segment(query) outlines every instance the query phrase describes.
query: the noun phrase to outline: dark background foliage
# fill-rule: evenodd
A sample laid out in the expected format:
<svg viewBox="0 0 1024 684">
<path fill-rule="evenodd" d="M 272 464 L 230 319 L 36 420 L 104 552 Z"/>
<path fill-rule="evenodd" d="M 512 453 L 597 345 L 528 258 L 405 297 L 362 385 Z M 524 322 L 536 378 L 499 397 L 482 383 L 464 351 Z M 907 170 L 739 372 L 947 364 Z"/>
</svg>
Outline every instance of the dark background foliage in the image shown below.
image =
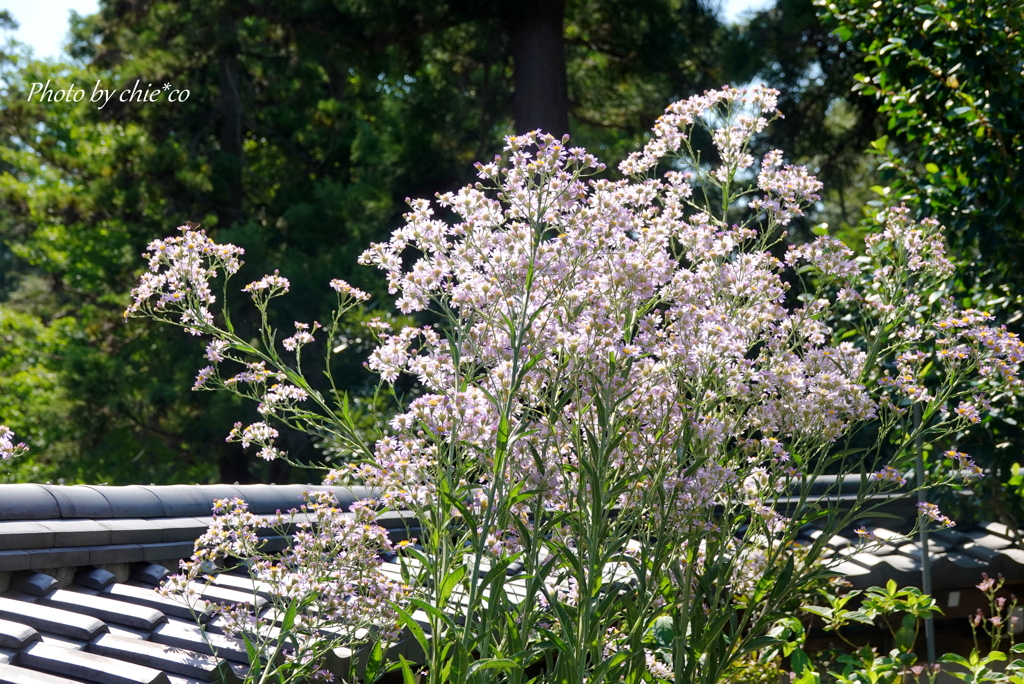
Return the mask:
<svg viewBox="0 0 1024 684">
<path fill-rule="evenodd" d="M 696 0 L 394 1 L 329 0 L 102 0 L 98 14 L 74 19 L 67 55 L 59 62 L 34 60 L 14 43 L 0 49 L 0 419 L 30 443 L 32 455 L 11 466 L 10 479 L 75 482 L 310 481 L 318 475 L 254 461 L 224 437 L 234 422 L 254 419 L 254 409 L 225 394 L 191 392 L 203 345 L 182 332 L 121 317 L 148 243 L 188 220 L 247 250 L 239 286 L 277 267 L 294 285 L 275 321 L 282 329 L 328 315 L 328 279 L 342 277 L 387 301 L 386 290 L 373 272 L 354 263 L 363 248 L 399 225 L 407 197 L 429 197 L 472 180 L 472 163 L 500 151 L 503 135 L 539 128 L 566 134 L 613 165 L 636 146 L 667 103 L 722 84 L 761 81 L 781 90 L 784 115 L 760 142 L 810 166 L 827 186 L 821 204 L 788 238 L 806 240 L 817 223 L 855 244 L 880 206 L 904 201 L 944 222 L 963 266 L 949 293 L 1013 320 L 1022 288 L 1024 56 L 1021 7 L 1011 0 L 920 2 L 846 0 L 816 7 L 810 0 L 783 0 L 732 25 L 722 24 L 714 7 Z M 1013 468 L 1021 439 L 1013 409 L 990 418 L 977 434 L 965 436 L 993 474 L 976 492 L 1007 501 L 1007 511 L 1021 513 Z M 191 91 L 184 104 L 27 102 L 32 83 L 91 87 L 172 86 Z M 355 397 L 370 397 L 373 380 L 361 367 L 367 351 L 352 320 L 345 351 L 334 355 L 335 371 Z M 298 460 L 323 460 L 322 446 L 304 434 L 286 433 L 285 446 Z M 243 305 L 235 315 L 251 334 L 255 326 Z"/>
</svg>

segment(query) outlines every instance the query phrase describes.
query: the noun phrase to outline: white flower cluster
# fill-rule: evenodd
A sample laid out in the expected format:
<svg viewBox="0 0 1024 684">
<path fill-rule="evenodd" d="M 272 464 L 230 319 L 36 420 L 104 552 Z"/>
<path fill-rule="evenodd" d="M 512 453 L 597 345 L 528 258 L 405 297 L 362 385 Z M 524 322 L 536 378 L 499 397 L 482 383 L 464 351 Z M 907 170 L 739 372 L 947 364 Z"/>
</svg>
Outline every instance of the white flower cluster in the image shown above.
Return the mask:
<svg viewBox="0 0 1024 684">
<path fill-rule="evenodd" d="M 27 452 L 28 448 L 24 443 L 14 443 L 14 432 L 5 425 L 0 425 L 0 460 L 8 460 L 22 455 Z"/>
<path fill-rule="evenodd" d="M 162 595 L 184 597 L 193 606 L 213 578 L 209 569 L 219 566 L 228 568 L 247 562 L 252 577 L 270 596 L 274 607 L 283 615 L 292 603 L 301 606 L 287 635 L 287 648 L 282 651 L 287 670 L 298 665 L 310 673 L 323 666 L 323 658 L 333 645 L 354 646 L 367 638 L 368 629 L 387 642 L 398 634 L 398 621 L 394 606 L 405 596 L 409 588 L 380 571 L 380 555 L 393 550 L 386 531 L 374 523 L 375 514 L 372 508 L 356 503 L 349 512 L 340 509 L 331 491 L 307 491 L 305 504 L 298 510 L 264 519 L 249 512 L 246 502 L 240 499 L 215 501 L 212 526 L 196 541 L 193 558 L 181 563 L 181 573 L 168 578 L 160 588 Z M 221 603 L 212 609 L 223 617 L 226 631 L 255 645 L 273 645 L 278 634 L 245 608 Z M 261 528 L 292 536 L 292 545 L 279 555 L 267 552 L 258 533 Z"/>
<path fill-rule="evenodd" d="M 480 177 L 494 187 L 476 186 L 439 196 L 437 204 L 461 217 L 452 225 L 436 218 L 429 202 L 417 200 L 389 242 L 373 245 L 360 259 L 383 270 L 403 312 L 423 311 L 434 301 L 470 322 L 459 342 L 459 368 L 453 360 L 449 341 L 430 328 L 407 328 L 395 334 L 384 333 L 368 365 L 390 383 L 404 372 L 414 375 L 428 391 L 391 423 L 398 434 L 377 444 L 377 464 L 359 467 L 358 478 L 379 487 L 392 505 L 425 505 L 431 501 L 431 472 L 439 444 L 451 441 L 468 446 L 488 469 L 501 406 L 506 397 L 525 424 L 508 457 L 504 478 L 544 490 L 548 505 L 562 507 L 575 496 L 573 478 L 565 468 L 578 459 L 572 435 L 597 427 L 593 404 L 598 388 L 612 388 L 620 412 L 634 416 L 613 459 L 625 471 L 655 470 L 674 457 L 679 439 L 666 436 L 662 425 L 691 426 L 689 450 L 708 454 L 732 438 L 757 433 L 779 439 L 833 441 L 876 409 L 861 380 L 865 355 L 851 345 L 830 346 L 828 333 L 806 324 L 804 313 L 786 310 L 782 264 L 765 250 L 751 249 L 760 236 L 755 230 L 723 224 L 705 212 L 690 210 L 692 190 L 685 174 L 671 171 L 664 180 L 587 181 L 585 176 L 602 168 L 594 158 L 551 137 L 533 134 L 507 139 L 508 162 L 480 166 Z M 762 89 L 747 93 L 726 88 L 670 107 L 655 129 L 655 138 L 621 167 L 629 173 L 645 172 L 684 142 L 688 128 L 721 110 L 741 114 L 714 135 L 724 163 L 740 168 L 753 164 L 744 149 L 774 114 L 775 93 Z M 736 481 L 733 465 L 723 463 L 669 479 L 678 513 L 700 528 Z M 763 162 L 763 189 L 780 203 L 768 213 L 775 224 L 785 223 L 813 199 L 818 184 L 801 169 L 783 168 L 776 152 Z M 553 414 L 539 412 L 560 384 L 576 395 Z M 694 407 L 717 404 L 741 397 L 742 412 L 705 411 Z M 403 272 L 401 254 L 409 246 L 424 255 Z M 459 390 L 458 378 L 473 368 L 472 386 Z M 530 320 L 522 334 L 514 335 L 509 321 Z M 518 359 L 530 359 L 530 370 L 517 377 Z M 790 467 L 770 454 L 772 467 L 781 473 Z M 682 262 L 672 254 L 677 243 L 687 256 Z M 806 337 L 794 349 L 794 331 Z M 750 107 L 758 108 L 758 117 L 741 113 Z M 764 513 L 770 527 L 778 528 L 777 520 Z"/>
<path fill-rule="evenodd" d="M 197 335 L 213 326 L 213 317 L 209 309 L 216 300 L 208 283 L 222 269 L 229 275 L 237 272 L 242 262 L 238 259 L 245 251 L 233 245 L 221 245 L 214 242 L 202 231 L 195 230 L 188 226 L 180 226 L 181 235 L 154 241 L 148 246 L 149 258 L 149 271 L 143 275 L 131 294 L 133 300 L 124 313 L 126 318 L 139 313 L 147 313 L 169 320 L 166 316 L 179 315 L 178 322 L 191 333 Z"/>
</svg>

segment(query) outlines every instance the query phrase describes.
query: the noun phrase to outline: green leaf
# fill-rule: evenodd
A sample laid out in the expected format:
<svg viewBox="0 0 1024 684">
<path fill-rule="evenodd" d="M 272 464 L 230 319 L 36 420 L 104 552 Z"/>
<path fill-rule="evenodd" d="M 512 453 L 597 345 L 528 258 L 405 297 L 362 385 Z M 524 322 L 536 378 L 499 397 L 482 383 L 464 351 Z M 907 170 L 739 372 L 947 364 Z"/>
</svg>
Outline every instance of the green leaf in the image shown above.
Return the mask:
<svg viewBox="0 0 1024 684">
<path fill-rule="evenodd" d="M 402 623 L 414 637 L 425 655 L 429 653 L 428 642 L 427 638 L 420 624 L 415 620 L 411 614 L 401 606 L 395 605 L 394 607 Z"/>
<path fill-rule="evenodd" d="M 939 168 L 936 164 L 928 162 L 925 166 L 926 171 L 930 173 L 935 174 L 939 172 Z"/>
<path fill-rule="evenodd" d="M 917 628 L 917 618 L 913 615 L 904 615 L 901 626 L 897 631 L 895 635 L 895 645 L 901 652 L 908 653 L 913 649 L 916 640 Z"/>
<path fill-rule="evenodd" d="M 408 661 L 401 654 L 399 656 L 403 678 L 403 684 L 417 684 L 415 676 L 412 671 Z"/>
<path fill-rule="evenodd" d="M 938 658 L 939 663 L 950 663 L 959 665 L 967 669 L 970 669 L 970 664 L 966 659 L 959 655 L 951 653 L 947 653 Z"/>
<path fill-rule="evenodd" d="M 371 682 L 375 681 L 381 672 L 384 656 L 383 647 L 380 641 L 376 640 L 369 652 L 366 663 L 364 680 Z"/>
<path fill-rule="evenodd" d="M 446 628 L 453 629 L 455 625 L 452 618 L 432 603 L 418 598 L 411 598 L 409 601 L 411 605 L 421 610 L 425 613 L 442 623 Z"/>
<path fill-rule="evenodd" d="M 289 604 L 283 619 L 280 630 L 283 633 L 287 633 L 291 631 L 294 625 L 298 607 L 298 601 L 291 601 Z"/>
<path fill-rule="evenodd" d="M 484 660 L 474 662 L 467 670 L 467 677 L 472 677 L 476 672 L 481 670 L 496 669 L 505 671 L 509 671 L 520 668 L 519 663 L 513 659 L 503 658 L 497 658 Z"/>
<path fill-rule="evenodd" d="M 845 618 L 851 620 L 864 624 L 872 625 L 874 622 L 875 616 L 860 610 L 856 611 L 851 611 L 843 613 Z"/>
<path fill-rule="evenodd" d="M 802 675 L 795 679 L 791 684 L 820 684 L 820 675 L 812 669 L 809 668 L 804 670 Z"/>
<path fill-rule="evenodd" d="M 799 675 L 808 669 L 812 669 L 812 664 L 810 658 L 803 649 L 796 649 L 791 656 L 791 665 L 792 671 Z"/>
<path fill-rule="evenodd" d="M 650 628 L 650 634 L 654 641 L 660 646 L 664 648 L 670 648 L 673 642 L 675 635 L 674 620 L 668 616 L 660 616 L 653 621 Z"/>
<path fill-rule="evenodd" d="M 437 604 L 443 606 L 447 604 L 448 599 L 455 588 L 461 583 L 467 572 L 466 565 L 460 565 L 453 569 L 444 580 L 438 595 Z"/>
<path fill-rule="evenodd" d="M 507 445 L 509 436 L 509 423 L 507 417 L 503 412 L 500 417 L 496 437 L 496 448 L 499 453 L 503 453 Z"/>
<path fill-rule="evenodd" d="M 780 645 L 784 641 L 776 637 L 768 636 L 760 636 L 752 639 L 743 646 L 736 655 L 740 656 L 767 648 Z"/>
<path fill-rule="evenodd" d="M 262 670 L 262 663 L 257 649 L 251 640 L 249 635 L 243 632 L 242 636 L 250 666 L 250 675 L 258 678 Z"/>
</svg>

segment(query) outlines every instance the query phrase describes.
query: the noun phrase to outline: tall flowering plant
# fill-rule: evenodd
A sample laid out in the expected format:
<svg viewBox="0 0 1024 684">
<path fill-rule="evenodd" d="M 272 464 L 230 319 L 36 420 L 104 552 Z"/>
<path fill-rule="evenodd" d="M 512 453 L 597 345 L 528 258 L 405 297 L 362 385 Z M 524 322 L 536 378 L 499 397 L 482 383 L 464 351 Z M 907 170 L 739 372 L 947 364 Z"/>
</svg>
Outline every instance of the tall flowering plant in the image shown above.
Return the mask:
<svg viewBox="0 0 1024 684">
<path fill-rule="evenodd" d="M 383 672 L 383 646 L 394 639 L 399 625 L 392 607 L 403 599 L 405 588 L 401 581 L 380 571 L 380 555 L 393 550 L 385 530 L 374 523 L 375 515 L 367 507 L 357 506 L 348 514 L 340 510 L 330 491 L 310 490 L 301 509 L 263 519 L 249 512 L 246 502 L 236 499 L 215 501 L 211 528 L 196 541 L 194 558 L 181 564 L 181 573 L 170 577 L 158 590 L 166 597 L 183 597 L 199 621 L 214 615 L 223 617 L 222 631 L 243 641 L 252 662 L 247 677 L 251 682 L 332 681 L 335 669 L 349 675 Z M 203 603 L 202 594 L 216 578 L 209 573 L 215 569 L 228 570 L 246 567 L 252 580 L 252 593 L 268 599 L 270 616 L 253 614 L 245 605 Z M 258 533 L 261 529 L 293 537 L 293 544 L 281 552 L 270 553 Z M 365 658 L 339 657 L 336 649 L 348 652 L 373 641 Z M 214 653 L 221 644 L 209 641 Z"/>
<path fill-rule="evenodd" d="M 603 164 L 585 151 L 540 133 L 508 138 L 504 154 L 478 167 L 479 183 L 429 202 L 418 199 L 388 242 L 370 246 L 360 261 L 383 270 L 402 313 L 434 312 L 443 323 L 395 330 L 380 318 L 369 325 L 379 344 L 367 362 L 387 386 L 408 374 L 424 388 L 367 446 L 346 423 L 344 404 L 332 408 L 303 381 L 297 351 L 317 327 L 296 327 L 294 364 L 285 363 L 270 332 L 259 347 L 242 341 L 210 313 L 209 279 L 231 266 L 236 248 L 217 246 L 195 230 L 151 246 L 154 258 L 128 313 L 146 313 L 213 337 L 198 384 L 247 392 L 270 415 L 329 431 L 350 446 L 351 463 L 328 474 L 327 482 L 370 484 L 378 494 L 368 506 L 414 511 L 422 537 L 400 555 L 410 592 L 394 609 L 419 650 L 427 681 L 716 682 L 744 655 L 779 644 L 777 623 L 803 589 L 827 575 L 823 543 L 864 511 L 872 494 L 900 487 L 915 439 L 948 434 L 976 420 L 993 394 L 1017 391 L 1022 346 L 1015 336 L 988 324 L 987 316 L 926 295 L 951 272 L 936 224 L 912 222 L 903 210 L 888 212 L 860 258 L 830 236 L 777 255 L 786 225 L 816 199 L 820 185 L 805 169 L 784 164 L 777 150 L 756 161 L 749 144 L 777 115 L 775 91 L 721 89 L 669 106 L 647 145 L 620 165 L 623 181 L 602 179 Z M 268 422 L 231 433 L 268 457 L 279 457 Z M 268 300 L 286 291 L 288 282 L 276 273 L 248 286 L 265 318 Z M 861 481 L 857 500 L 843 509 L 830 503 L 847 476 Z M 811 521 L 825 530 L 814 543 L 794 552 L 799 530 Z M 716 156 L 703 160 L 692 143 L 696 129 L 708 130 Z M 823 495 L 815 483 L 825 471 L 839 475 Z M 935 506 L 924 505 L 926 518 L 952 525 Z M 231 378 L 218 365 L 229 360 L 246 369 Z M 967 455 L 953 452 L 961 473 L 974 467 Z M 942 369 L 928 385 L 922 379 L 930 362 Z M 911 404 L 921 405 L 923 421 L 910 421 Z M 361 294 L 338 282 L 333 287 L 353 299 Z"/>
</svg>

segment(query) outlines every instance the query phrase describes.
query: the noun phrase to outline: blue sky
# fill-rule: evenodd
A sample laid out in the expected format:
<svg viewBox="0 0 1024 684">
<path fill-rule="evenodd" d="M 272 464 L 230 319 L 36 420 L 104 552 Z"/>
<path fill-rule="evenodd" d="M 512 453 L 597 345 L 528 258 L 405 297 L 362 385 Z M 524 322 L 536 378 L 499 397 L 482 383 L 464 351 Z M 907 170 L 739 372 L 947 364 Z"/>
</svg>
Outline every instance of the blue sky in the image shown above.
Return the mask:
<svg viewBox="0 0 1024 684">
<path fill-rule="evenodd" d="M 68 22 L 71 9 L 81 14 L 90 14 L 98 9 L 98 0 L 0 0 L 0 9 L 7 9 L 20 24 L 20 28 L 13 33 L 13 37 L 30 46 L 37 57 L 46 58 L 58 57 L 67 38 Z M 725 19 L 732 21 L 751 9 L 756 9 L 770 4 L 772 0 L 721 0 Z"/>
<path fill-rule="evenodd" d="M 10 36 L 30 46 L 37 57 L 48 58 L 58 57 L 67 38 L 70 11 L 74 10 L 83 15 L 94 13 L 98 7 L 98 0 L 0 0 L 0 9 L 8 10 L 21 27 Z"/>
</svg>

